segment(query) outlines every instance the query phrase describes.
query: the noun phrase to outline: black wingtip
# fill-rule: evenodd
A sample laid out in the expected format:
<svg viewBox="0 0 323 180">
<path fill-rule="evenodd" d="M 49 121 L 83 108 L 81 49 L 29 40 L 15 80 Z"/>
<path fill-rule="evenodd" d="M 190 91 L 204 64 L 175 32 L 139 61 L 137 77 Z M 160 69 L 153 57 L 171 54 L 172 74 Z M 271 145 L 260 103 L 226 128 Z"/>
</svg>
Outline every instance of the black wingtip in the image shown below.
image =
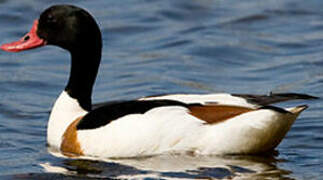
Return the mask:
<svg viewBox="0 0 323 180">
<path fill-rule="evenodd" d="M 307 94 L 291 93 L 274 93 L 270 92 L 270 96 L 275 96 L 288 97 L 292 99 L 320 99 L 320 97 L 312 96 Z"/>
<path fill-rule="evenodd" d="M 263 106 L 258 109 L 267 109 L 275 111 L 281 113 L 290 113 L 290 112 L 282 108 L 274 106 L 266 105 L 267 106 Z"/>
<path fill-rule="evenodd" d="M 291 93 L 273 93 L 271 92 L 267 95 L 261 95 L 243 94 L 232 94 L 233 96 L 237 96 L 245 99 L 250 103 L 264 106 L 276 103 L 293 100 L 310 100 L 319 99 L 319 97 L 317 97 L 305 94 Z"/>
</svg>

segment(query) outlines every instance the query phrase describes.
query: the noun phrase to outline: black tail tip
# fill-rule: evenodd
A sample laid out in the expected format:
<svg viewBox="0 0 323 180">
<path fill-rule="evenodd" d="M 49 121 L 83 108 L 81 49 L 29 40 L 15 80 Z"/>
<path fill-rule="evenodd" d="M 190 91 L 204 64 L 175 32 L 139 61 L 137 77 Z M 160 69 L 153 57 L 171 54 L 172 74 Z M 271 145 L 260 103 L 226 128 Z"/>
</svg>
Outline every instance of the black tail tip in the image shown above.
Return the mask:
<svg viewBox="0 0 323 180">
<path fill-rule="evenodd" d="M 299 105 L 301 106 L 297 106 L 291 109 L 290 111 L 295 114 L 300 113 L 309 107 L 307 106 L 309 105 Z"/>
</svg>

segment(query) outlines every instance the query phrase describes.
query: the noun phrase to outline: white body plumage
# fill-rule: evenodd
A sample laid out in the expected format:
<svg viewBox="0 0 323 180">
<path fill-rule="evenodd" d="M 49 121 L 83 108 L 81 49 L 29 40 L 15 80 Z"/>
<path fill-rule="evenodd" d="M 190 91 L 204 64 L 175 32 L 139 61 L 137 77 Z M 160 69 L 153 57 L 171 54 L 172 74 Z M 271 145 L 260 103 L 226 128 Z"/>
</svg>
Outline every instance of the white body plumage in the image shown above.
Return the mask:
<svg viewBox="0 0 323 180">
<path fill-rule="evenodd" d="M 245 113 L 215 124 L 208 124 L 201 120 L 191 115 L 186 108 L 178 106 L 152 108 L 144 114 L 130 114 L 113 121 L 106 125 L 95 129 L 83 130 L 77 130 L 77 138 L 84 154 L 93 156 L 104 157 L 129 157 L 159 154 L 167 152 L 188 152 L 200 154 L 244 154 L 257 153 L 269 150 L 277 146 L 288 131 L 298 115 L 302 110 L 302 108 L 297 108 L 285 109 L 292 113 L 282 113 L 269 109 L 261 109 Z M 48 129 L 48 143 L 53 146 L 60 148 L 62 137 L 66 129 L 77 117 L 85 115 L 87 112 L 82 109 L 75 100 L 63 92 L 55 103 L 49 122 Z M 140 99 L 141 101 L 158 99 L 164 99 L 175 100 L 187 103 L 198 103 L 205 104 L 211 102 L 230 105 L 251 107 L 255 108 L 256 106 L 247 102 L 245 99 L 232 96 L 229 94 L 214 94 L 210 95 L 172 95 L 144 98 Z"/>
</svg>

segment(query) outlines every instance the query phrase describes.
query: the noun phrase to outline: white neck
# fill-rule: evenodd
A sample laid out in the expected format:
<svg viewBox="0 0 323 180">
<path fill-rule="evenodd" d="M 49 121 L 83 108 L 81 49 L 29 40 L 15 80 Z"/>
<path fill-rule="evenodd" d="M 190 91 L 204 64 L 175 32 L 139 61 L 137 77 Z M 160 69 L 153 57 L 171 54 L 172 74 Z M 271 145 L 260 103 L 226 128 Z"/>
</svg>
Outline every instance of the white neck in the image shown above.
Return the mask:
<svg viewBox="0 0 323 180">
<path fill-rule="evenodd" d="M 49 119 L 47 130 L 47 141 L 49 145 L 56 148 L 60 148 L 62 137 L 64 133 L 67 128 L 77 117 L 85 115 L 87 113 L 79 104 L 77 100 L 71 97 L 64 91 L 63 91 L 58 98 L 55 103 L 52 109 Z"/>
</svg>

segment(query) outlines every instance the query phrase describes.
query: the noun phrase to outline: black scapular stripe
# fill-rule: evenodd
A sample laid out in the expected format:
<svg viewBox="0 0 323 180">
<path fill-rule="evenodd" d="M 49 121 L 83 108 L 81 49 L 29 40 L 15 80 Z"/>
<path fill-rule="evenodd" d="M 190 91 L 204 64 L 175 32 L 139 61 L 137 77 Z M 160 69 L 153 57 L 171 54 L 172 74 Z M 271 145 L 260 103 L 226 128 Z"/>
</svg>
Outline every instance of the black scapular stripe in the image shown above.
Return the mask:
<svg viewBox="0 0 323 180">
<path fill-rule="evenodd" d="M 142 101 L 132 100 L 134 101 L 129 101 L 112 103 L 108 103 L 102 106 L 101 106 L 85 115 L 82 119 L 77 126 L 77 130 L 95 129 L 110 123 L 112 121 L 124 116 L 131 114 L 142 114 L 154 108 L 166 106 L 178 106 L 187 107 L 191 105 L 176 101 L 170 100 L 154 100 Z"/>
</svg>

